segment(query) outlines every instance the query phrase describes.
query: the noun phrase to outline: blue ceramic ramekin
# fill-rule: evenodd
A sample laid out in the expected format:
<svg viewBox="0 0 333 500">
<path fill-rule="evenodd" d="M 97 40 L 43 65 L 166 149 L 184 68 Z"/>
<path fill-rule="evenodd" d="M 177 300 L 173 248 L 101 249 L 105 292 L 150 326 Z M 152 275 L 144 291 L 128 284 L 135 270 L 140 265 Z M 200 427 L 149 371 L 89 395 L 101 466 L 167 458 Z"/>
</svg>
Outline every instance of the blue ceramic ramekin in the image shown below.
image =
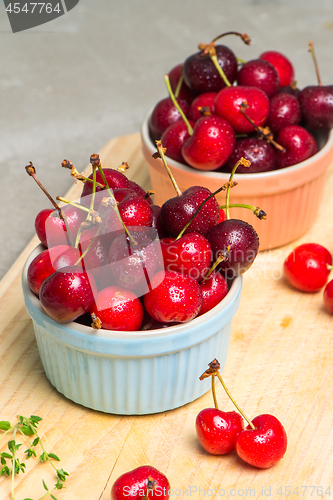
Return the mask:
<svg viewBox="0 0 333 500">
<path fill-rule="evenodd" d="M 37 297 L 30 291 L 27 281 L 27 269 L 31 261 L 44 247 L 39 246 L 31 253 L 24 267 L 22 281 L 25 304 L 29 314 L 32 319 L 40 357 L 47 377 L 53 386 L 68 399 L 92 409 L 115 414 L 149 414 L 170 410 L 191 402 L 206 393 L 210 387 L 210 380 L 199 381 L 199 376 L 206 370 L 208 363 L 217 357 L 223 369 L 227 356 L 232 319 L 239 305 L 242 285 L 241 276 L 235 279 L 227 295 L 217 306 L 207 313 L 187 323 L 156 330 L 144 331 L 122 332 L 106 330 L 97 330 L 75 323 L 61 324 L 53 320 L 44 312 Z"/>
</svg>

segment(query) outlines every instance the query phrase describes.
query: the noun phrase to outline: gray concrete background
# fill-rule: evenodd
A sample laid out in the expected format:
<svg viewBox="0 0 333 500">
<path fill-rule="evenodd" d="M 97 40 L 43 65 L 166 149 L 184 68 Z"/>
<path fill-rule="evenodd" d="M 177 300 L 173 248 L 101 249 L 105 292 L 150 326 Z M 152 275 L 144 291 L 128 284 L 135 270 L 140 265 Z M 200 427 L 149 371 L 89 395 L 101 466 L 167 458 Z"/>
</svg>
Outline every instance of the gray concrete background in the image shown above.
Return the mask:
<svg viewBox="0 0 333 500">
<path fill-rule="evenodd" d="M 81 0 L 75 8 L 62 17 L 36 28 L 13 34 L 3 4 L 0 0 L 0 169 L 1 173 L 0 220 L 0 279 L 34 235 L 34 219 L 39 210 L 48 206 L 47 200 L 23 169 L 30 160 L 35 164 L 40 178 L 54 196 L 65 193 L 72 181 L 59 166 L 64 157 L 71 159 L 80 171 L 86 166 L 92 153 L 96 152 L 111 138 L 139 131 L 141 123 L 148 109 L 166 94 L 163 77 L 164 73 L 196 51 L 198 43 L 207 42 L 224 31 L 234 30 L 247 33 L 253 39 L 250 47 L 245 46 L 240 39 L 231 37 L 223 40 L 240 57 L 247 60 L 257 57 L 263 50 L 279 50 L 291 59 L 295 67 L 297 80 L 300 87 L 315 83 L 316 79 L 312 61 L 308 51 L 308 41 L 313 39 L 324 85 L 333 83 L 333 0 L 205 0 Z"/>
</svg>

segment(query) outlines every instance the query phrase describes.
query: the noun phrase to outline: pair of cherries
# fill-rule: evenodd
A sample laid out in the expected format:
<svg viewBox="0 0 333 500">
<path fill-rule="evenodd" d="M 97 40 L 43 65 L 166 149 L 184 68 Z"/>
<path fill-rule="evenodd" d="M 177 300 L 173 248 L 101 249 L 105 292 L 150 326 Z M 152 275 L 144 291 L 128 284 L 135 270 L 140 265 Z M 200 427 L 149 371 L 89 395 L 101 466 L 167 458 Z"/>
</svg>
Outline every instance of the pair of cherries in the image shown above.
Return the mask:
<svg viewBox="0 0 333 500">
<path fill-rule="evenodd" d="M 284 275 L 288 282 L 295 288 L 304 292 L 314 293 L 324 289 L 323 294 L 323 301 L 326 308 L 329 312 L 333 313 L 333 280 L 328 281 L 330 273 L 332 269 L 332 255 L 326 247 L 316 243 L 305 243 L 296 247 L 285 259 L 283 267 Z"/>
<path fill-rule="evenodd" d="M 276 464 L 285 454 L 287 447 L 287 434 L 282 424 L 275 416 L 268 414 L 257 415 L 251 422 L 234 400 L 226 386 L 219 372 L 220 364 L 216 359 L 209 363 L 209 368 L 201 375 L 200 380 L 212 376 L 212 390 L 215 407 L 203 409 L 196 417 L 196 430 L 198 439 L 203 448 L 209 453 L 215 455 L 225 455 L 235 450 L 240 458 L 247 463 L 258 468 L 269 468 Z M 226 392 L 238 411 L 223 411 L 218 408 L 215 389 L 215 376 L 219 379 Z M 248 426 L 244 428 L 244 419 L 248 422 Z"/>
</svg>

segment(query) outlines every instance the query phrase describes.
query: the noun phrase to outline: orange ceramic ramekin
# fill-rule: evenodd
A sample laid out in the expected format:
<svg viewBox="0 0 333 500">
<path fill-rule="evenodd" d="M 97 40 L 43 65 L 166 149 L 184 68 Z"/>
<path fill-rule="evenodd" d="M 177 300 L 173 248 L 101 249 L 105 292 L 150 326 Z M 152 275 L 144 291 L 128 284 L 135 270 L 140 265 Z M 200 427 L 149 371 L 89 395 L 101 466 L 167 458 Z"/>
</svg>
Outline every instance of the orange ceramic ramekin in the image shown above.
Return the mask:
<svg viewBox="0 0 333 500">
<path fill-rule="evenodd" d="M 333 131 L 322 131 L 317 137 L 319 150 L 314 156 L 303 162 L 287 168 L 268 172 L 247 174 L 235 174 L 234 179 L 239 184 L 230 190 L 230 204 L 249 204 L 259 208 L 266 212 L 267 220 L 260 220 L 249 210 L 242 208 L 230 208 L 230 217 L 243 219 L 251 224 L 257 231 L 260 241 L 260 250 L 275 248 L 286 244 L 300 237 L 308 231 L 316 219 L 324 187 L 326 171 L 333 159 Z M 149 113 L 143 123 L 141 131 L 143 153 L 149 167 L 152 188 L 155 193 L 154 198 L 155 203 L 160 205 L 169 198 L 177 196 L 161 159 L 153 159 L 152 154 L 156 151 L 156 147 L 150 138 L 148 127 Z M 169 166 L 182 192 L 191 186 L 203 186 L 214 192 L 228 180 L 229 173 L 201 171 L 167 158 Z M 221 205 L 225 204 L 225 195 L 223 191 L 217 195 L 217 200 Z"/>
</svg>

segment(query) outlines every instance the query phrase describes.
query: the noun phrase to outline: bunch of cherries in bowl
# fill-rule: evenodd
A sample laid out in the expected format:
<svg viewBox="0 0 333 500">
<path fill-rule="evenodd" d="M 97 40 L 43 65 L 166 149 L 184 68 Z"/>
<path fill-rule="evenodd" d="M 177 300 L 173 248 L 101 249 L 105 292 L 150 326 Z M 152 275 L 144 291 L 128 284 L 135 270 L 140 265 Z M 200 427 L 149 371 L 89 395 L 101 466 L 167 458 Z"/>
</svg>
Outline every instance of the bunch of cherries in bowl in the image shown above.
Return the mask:
<svg viewBox="0 0 333 500">
<path fill-rule="evenodd" d="M 71 170 L 72 177 L 84 183 L 80 199 L 74 202 L 58 196 L 55 200 L 45 189 L 37 177 L 35 168 L 31 162 L 25 169 L 45 192 L 54 207 L 41 210 L 35 220 L 35 230 L 44 248 L 30 263 L 27 274 L 28 284 L 33 293 L 38 296 L 42 307 L 51 318 L 61 323 L 76 321 L 96 329 L 123 331 L 151 330 L 190 321 L 215 307 L 226 295 L 234 278 L 243 273 L 252 265 L 259 248 L 259 238 L 253 227 L 244 220 L 229 218 L 229 191 L 234 186 L 233 175 L 240 164 L 250 164 L 244 158 L 236 164 L 229 181 L 214 193 L 202 186 L 193 186 L 181 192 L 168 166 L 163 145 L 157 140 L 156 158 L 162 158 L 176 191 L 176 196 L 167 200 L 162 206 L 154 205 L 150 193 L 126 177 L 124 171 L 128 166 L 125 162 L 119 169 L 103 168 L 98 154 L 90 157 L 93 172 L 88 178 L 79 173 L 70 161 L 64 159 L 62 166 Z M 220 206 L 214 195 L 222 190 L 226 191 L 226 205 Z M 259 219 L 267 215 L 257 207 L 249 207 Z"/>
<path fill-rule="evenodd" d="M 229 172 L 242 156 L 251 161 L 250 168 L 240 166 L 237 173 L 252 173 L 270 171 L 292 166 L 308 159 L 318 151 L 316 136 L 318 130 L 329 130 L 333 125 L 333 85 L 322 85 L 312 42 L 309 43 L 319 83 L 300 89 L 296 87 L 294 66 L 284 54 L 276 51 L 265 51 L 256 59 L 241 63 L 227 46 L 215 44 L 221 37 L 232 34 L 240 36 L 247 45 L 251 42 L 247 35 L 229 31 L 215 38 L 211 43 L 198 45 L 200 50 L 172 69 L 165 77 L 169 95 L 155 105 L 149 117 L 149 132 L 152 140 L 161 139 L 170 158 L 199 170 Z"/>
</svg>

